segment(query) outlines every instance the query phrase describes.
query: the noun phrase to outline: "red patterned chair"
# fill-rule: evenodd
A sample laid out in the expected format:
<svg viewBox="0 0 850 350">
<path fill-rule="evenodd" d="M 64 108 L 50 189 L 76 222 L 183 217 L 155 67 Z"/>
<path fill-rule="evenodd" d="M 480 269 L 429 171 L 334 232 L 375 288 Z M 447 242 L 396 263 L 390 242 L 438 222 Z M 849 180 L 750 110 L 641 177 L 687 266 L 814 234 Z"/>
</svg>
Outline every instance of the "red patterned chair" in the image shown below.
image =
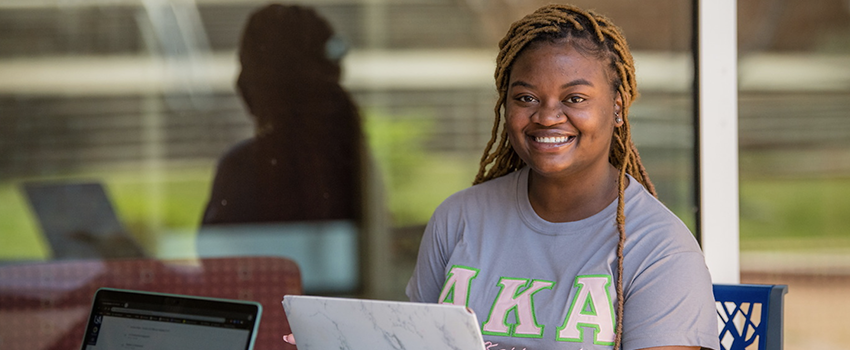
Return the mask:
<svg viewBox="0 0 850 350">
<path fill-rule="evenodd" d="M 77 350 L 80 346 L 91 301 L 97 288 L 105 287 L 256 301 L 263 305 L 263 313 L 257 336 L 255 349 L 295 349 L 281 340 L 282 335 L 291 332 L 281 305 L 282 295 L 303 293 L 299 268 L 292 260 L 278 257 L 233 257 L 201 259 L 191 261 L 127 260 L 84 260 L 0 266 L 0 350 Z"/>
</svg>

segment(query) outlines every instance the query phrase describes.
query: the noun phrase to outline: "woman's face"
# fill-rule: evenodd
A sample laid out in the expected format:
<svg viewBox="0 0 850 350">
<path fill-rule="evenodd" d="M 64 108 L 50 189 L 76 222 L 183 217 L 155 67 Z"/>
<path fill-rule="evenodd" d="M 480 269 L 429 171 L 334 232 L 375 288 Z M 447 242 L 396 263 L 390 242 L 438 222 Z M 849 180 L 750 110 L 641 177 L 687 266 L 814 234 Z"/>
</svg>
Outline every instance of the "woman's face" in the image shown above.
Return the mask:
<svg viewBox="0 0 850 350">
<path fill-rule="evenodd" d="M 576 50 L 567 44 L 544 43 L 534 43 L 525 49 L 514 62 L 511 70 L 505 105 L 506 125 L 509 139 L 514 150 L 535 173 L 545 176 L 599 176 L 610 167 L 608 157 L 614 128 L 623 124 L 614 120 L 622 107 L 622 99 L 613 91 L 604 61 Z"/>
</svg>

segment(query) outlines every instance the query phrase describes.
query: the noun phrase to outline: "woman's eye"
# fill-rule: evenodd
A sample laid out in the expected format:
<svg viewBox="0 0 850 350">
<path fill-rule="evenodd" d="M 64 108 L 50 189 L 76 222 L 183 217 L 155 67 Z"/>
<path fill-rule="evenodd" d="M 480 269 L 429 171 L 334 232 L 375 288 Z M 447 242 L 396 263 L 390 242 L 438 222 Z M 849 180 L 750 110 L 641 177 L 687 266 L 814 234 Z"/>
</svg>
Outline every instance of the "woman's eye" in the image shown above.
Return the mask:
<svg viewBox="0 0 850 350">
<path fill-rule="evenodd" d="M 526 103 L 530 103 L 535 101 L 536 99 L 532 97 L 527 95 L 523 95 L 523 96 L 518 97 L 518 101 Z"/>
<path fill-rule="evenodd" d="M 570 96 L 572 97 L 568 97 L 565 101 L 571 103 L 579 103 L 585 101 L 586 99 L 582 97 L 576 96 Z"/>
</svg>

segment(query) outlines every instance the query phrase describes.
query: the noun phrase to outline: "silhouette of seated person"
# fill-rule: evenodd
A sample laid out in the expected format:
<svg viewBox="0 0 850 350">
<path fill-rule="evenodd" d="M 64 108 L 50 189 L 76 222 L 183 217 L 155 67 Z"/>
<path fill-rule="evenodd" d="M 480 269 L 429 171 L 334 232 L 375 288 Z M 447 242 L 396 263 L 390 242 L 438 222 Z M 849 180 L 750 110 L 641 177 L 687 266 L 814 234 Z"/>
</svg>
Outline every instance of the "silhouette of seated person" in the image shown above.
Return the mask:
<svg viewBox="0 0 850 350">
<path fill-rule="evenodd" d="M 229 224 L 261 224 L 291 221 L 346 220 L 361 221 L 361 145 L 363 140 L 358 111 L 351 98 L 339 83 L 341 71 L 339 61 L 345 51 L 345 46 L 326 21 L 310 8 L 275 4 L 263 7 L 251 14 L 244 30 L 239 49 L 241 68 L 237 88 L 255 124 L 255 134 L 252 138 L 239 142 L 224 154 L 219 161 L 210 196 L 202 221 L 202 226 Z"/>
</svg>

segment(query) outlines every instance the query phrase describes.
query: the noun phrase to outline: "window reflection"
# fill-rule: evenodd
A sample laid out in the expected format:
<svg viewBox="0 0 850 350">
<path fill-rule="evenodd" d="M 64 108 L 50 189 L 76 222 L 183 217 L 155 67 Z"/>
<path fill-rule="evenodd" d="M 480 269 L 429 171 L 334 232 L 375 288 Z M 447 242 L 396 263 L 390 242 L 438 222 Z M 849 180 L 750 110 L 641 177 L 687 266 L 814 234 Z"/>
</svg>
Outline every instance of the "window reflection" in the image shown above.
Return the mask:
<svg viewBox="0 0 850 350">
<path fill-rule="evenodd" d="M 56 257 L 20 188 L 22 182 L 55 180 L 100 183 L 113 205 L 116 217 L 147 256 L 162 258 L 196 256 L 195 238 L 213 182 L 217 159 L 233 145 L 255 135 L 255 126 L 235 86 L 240 69 L 236 56 L 240 36 L 249 16 L 260 4 L 224 1 L 105 3 L 95 1 L 75 3 L 46 2 L 6 5 L 1 12 L 17 43 L 4 50 L 1 68 L 7 78 L 1 86 L 4 124 L 3 188 L 9 197 L 7 251 L 0 252 L 3 261 L 49 260 Z M 376 181 L 367 197 L 384 200 L 368 202 L 361 210 L 371 211 L 388 233 L 365 241 L 384 240 L 387 253 L 396 256 L 398 287 L 405 280 L 418 244 L 417 232 L 441 200 L 470 183 L 491 125 L 494 93 L 491 80 L 496 39 L 508 23 L 537 4 L 505 4 L 487 7 L 475 2 L 400 3 L 355 1 L 314 6 L 352 50 L 342 61 L 341 81 L 359 108 Z M 664 15 L 641 10 L 633 4 L 610 4 L 598 9 L 618 19 L 635 47 L 639 74 L 644 80 L 641 99 L 635 104 L 636 139 L 658 184 L 662 198 L 688 222 L 692 222 L 689 67 L 689 6 L 669 1 L 657 1 L 671 10 Z M 397 298 L 403 298 L 400 287 L 389 288 Z M 32 40 L 21 41 L 23 33 Z"/>
</svg>

